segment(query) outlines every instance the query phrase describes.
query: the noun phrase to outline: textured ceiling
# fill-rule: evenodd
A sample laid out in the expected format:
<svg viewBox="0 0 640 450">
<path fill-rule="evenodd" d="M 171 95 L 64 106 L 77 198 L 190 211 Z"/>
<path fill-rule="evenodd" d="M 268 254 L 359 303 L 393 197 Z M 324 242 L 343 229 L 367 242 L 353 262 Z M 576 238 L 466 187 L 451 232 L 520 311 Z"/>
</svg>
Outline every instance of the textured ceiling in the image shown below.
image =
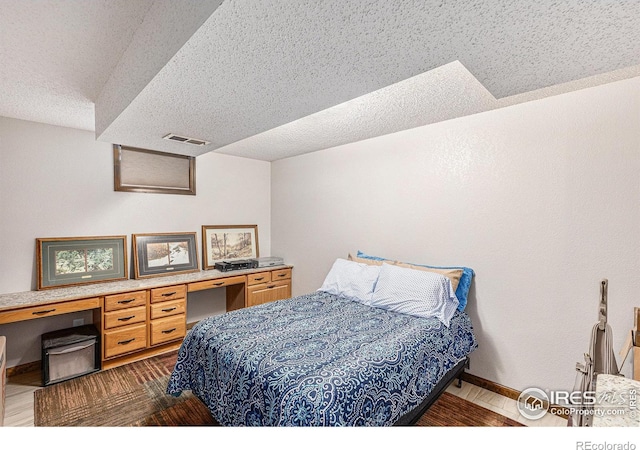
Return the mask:
<svg viewBox="0 0 640 450">
<path fill-rule="evenodd" d="M 146 1 L 106 0 L 26 1 L 0 0 L 0 115 L 94 130 L 97 140 L 196 156 L 211 151 L 259 159 L 274 160 L 604 83 L 640 75 L 640 0 L 571 0 L 565 1 L 538 0 L 437 1 L 429 0 L 209 0 L 201 1 L 167 0 Z M 161 139 L 169 132 L 212 142 L 202 148 Z"/>
</svg>

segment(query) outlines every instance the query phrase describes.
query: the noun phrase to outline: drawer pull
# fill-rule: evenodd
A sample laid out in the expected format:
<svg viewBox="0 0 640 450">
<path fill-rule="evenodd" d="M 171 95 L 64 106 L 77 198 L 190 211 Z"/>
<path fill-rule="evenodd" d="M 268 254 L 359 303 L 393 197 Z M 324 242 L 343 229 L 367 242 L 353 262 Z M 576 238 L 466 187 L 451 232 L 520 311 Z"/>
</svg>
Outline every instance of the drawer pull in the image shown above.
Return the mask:
<svg viewBox="0 0 640 450">
<path fill-rule="evenodd" d="M 40 311 L 32 312 L 33 315 L 42 315 L 47 314 L 51 312 L 53 312 L 57 309 L 53 308 L 55 309 L 44 310 Z"/>
<path fill-rule="evenodd" d="M 221 282 L 213 283 L 215 286 L 222 286 L 224 283 L 224 281 Z"/>
<path fill-rule="evenodd" d="M 135 317 L 135 315 L 131 315 L 133 316 L 129 316 L 116 319 L 119 321 L 127 321 Z"/>
<path fill-rule="evenodd" d="M 254 279 L 256 280 L 254 281 L 260 281 L 264 279 L 264 277 L 259 277 Z"/>
<path fill-rule="evenodd" d="M 160 294 L 164 297 L 168 297 L 176 294 L 178 292 L 174 291 L 173 292 Z"/>
<path fill-rule="evenodd" d="M 122 300 L 118 301 L 119 304 L 127 304 L 132 302 L 136 299 L 134 298 L 130 299 Z"/>
<path fill-rule="evenodd" d="M 287 275 L 283 273 L 280 274 L 278 274 L 278 277 L 284 277 Z"/>
<path fill-rule="evenodd" d="M 125 345 L 130 343 L 136 340 L 134 339 L 136 338 L 132 338 L 124 341 L 120 341 L 119 340 L 118 345 Z"/>
<path fill-rule="evenodd" d="M 271 289 L 275 287 L 275 285 L 270 285 L 266 287 L 269 289 Z"/>
<path fill-rule="evenodd" d="M 163 330 L 162 333 L 165 334 L 169 334 L 177 330 L 175 329 L 177 328 L 173 328 L 168 330 Z"/>
<path fill-rule="evenodd" d="M 170 308 L 165 308 L 161 310 L 164 312 L 170 312 L 177 309 L 177 307 L 172 307 Z"/>
</svg>

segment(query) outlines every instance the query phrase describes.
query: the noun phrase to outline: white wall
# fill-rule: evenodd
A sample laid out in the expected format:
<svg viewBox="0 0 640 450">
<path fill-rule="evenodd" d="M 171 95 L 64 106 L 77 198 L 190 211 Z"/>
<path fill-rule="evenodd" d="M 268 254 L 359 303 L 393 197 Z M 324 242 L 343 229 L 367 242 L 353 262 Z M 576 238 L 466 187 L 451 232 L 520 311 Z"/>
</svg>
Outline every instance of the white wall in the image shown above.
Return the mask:
<svg viewBox="0 0 640 450">
<path fill-rule="evenodd" d="M 609 317 L 618 351 L 631 324 L 633 307 L 638 305 L 640 255 L 640 79 L 632 79 L 283 160 L 272 164 L 210 153 L 197 158 L 197 197 L 113 192 L 112 146 L 94 141 L 93 133 L 0 117 L 0 249 L 0 293 L 35 289 L 35 238 L 177 231 L 199 231 L 202 224 L 258 223 L 261 254 L 282 256 L 294 266 L 293 294 L 309 293 L 320 285 L 335 258 L 359 249 L 373 254 L 419 263 L 466 265 L 477 271 L 468 306 L 481 345 L 473 356 L 470 372 L 515 389 L 536 386 L 551 389 L 572 388 L 576 364 L 587 350 L 591 329 L 597 318 L 599 280 L 609 278 Z M 39 359 L 39 334 L 72 325 L 73 319 L 84 315 L 70 315 L 0 326 L 0 334 L 7 335 L 9 367 Z M 224 309 L 222 291 L 189 297 L 189 314 L 201 316 Z M 240 178 L 244 188 L 235 189 Z"/>
<path fill-rule="evenodd" d="M 45 237 L 127 235 L 129 247 L 133 233 L 178 232 L 196 232 L 198 239 L 198 257 L 201 265 L 200 231 L 202 225 L 225 224 L 258 224 L 260 253 L 268 256 L 270 249 L 270 163 L 211 153 L 196 158 L 196 196 L 115 192 L 113 186 L 113 157 L 111 144 L 96 142 L 93 133 L 84 131 L 0 117 L 0 246 L 3 255 L 0 259 L 0 293 L 20 292 L 36 288 L 35 239 Z M 74 318 L 85 317 L 90 321 L 90 314 L 71 314 L 52 318 L 0 326 L 0 335 L 7 335 L 8 367 L 40 359 L 40 336 L 43 332 L 72 326 Z M 204 291 L 189 295 L 188 321 L 224 310 L 224 292 Z"/>
<path fill-rule="evenodd" d="M 468 307 L 480 345 L 472 357 L 470 372 L 519 391 L 532 386 L 548 389 L 572 389 L 575 378 L 575 363 L 583 360 L 597 316 L 600 279 L 609 279 L 609 322 L 613 328 L 616 353 L 632 324 L 633 306 L 640 306 L 640 181 L 640 79 L 636 78 L 529 103 L 436 124 L 272 163 L 272 252 L 294 265 L 293 291 L 297 295 L 318 289 L 334 260 L 357 250 L 393 259 L 437 265 L 466 265 L 476 271 Z"/>
</svg>

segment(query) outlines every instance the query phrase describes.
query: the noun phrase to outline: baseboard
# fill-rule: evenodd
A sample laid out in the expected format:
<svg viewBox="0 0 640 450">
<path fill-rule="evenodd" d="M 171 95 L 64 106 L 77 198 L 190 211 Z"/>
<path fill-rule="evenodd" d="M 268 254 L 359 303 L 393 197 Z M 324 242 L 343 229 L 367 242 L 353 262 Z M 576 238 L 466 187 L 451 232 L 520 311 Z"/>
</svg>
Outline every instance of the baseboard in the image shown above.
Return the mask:
<svg viewBox="0 0 640 450">
<path fill-rule="evenodd" d="M 461 377 L 462 380 L 495 393 L 517 401 L 521 393 L 522 392 L 516 390 L 466 372 L 464 372 Z M 553 408 L 552 410 L 554 414 L 565 419 L 569 419 L 567 415 L 556 412 L 564 408 Z"/>
<path fill-rule="evenodd" d="M 41 370 L 41 360 L 36 361 L 8 368 L 6 370 L 6 377 L 10 377 L 23 374 Z"/>
<path fill-rule="evenodd" d="M 486 379 L 477 376 L 466 372 L 461 375 L 462 380 L 479 387 L 483 388 L 501 395 L 514 400 L 517 400 L 521 392 L 511 388 L 507 387 Z"/>
</svg>

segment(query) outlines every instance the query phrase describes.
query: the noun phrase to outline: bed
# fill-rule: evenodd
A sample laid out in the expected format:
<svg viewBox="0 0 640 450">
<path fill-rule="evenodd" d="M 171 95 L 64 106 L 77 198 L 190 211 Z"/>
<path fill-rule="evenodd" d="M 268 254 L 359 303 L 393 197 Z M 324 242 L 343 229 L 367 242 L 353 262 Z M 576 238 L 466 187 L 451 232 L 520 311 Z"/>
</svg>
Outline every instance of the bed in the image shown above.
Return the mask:
<svg viewBox="0 0 640 450">
<path fill-rule="evenodd" d="M 446 322 L 437 317 L 421 317 L 370 304 L 348 295 L 321 289 L 313 293 L 230 312 L 202 320 L 189 331 L 178 353 L 177 362 L 168 382 L 167 393 L 176 396 L 190 390 L 209 410 L 216 421 L 225 426 L 382 426 L 411 424 L 463 370 L 477 344 L 470 318 L 463 309 L 454 308 Z"/>
</svg>

